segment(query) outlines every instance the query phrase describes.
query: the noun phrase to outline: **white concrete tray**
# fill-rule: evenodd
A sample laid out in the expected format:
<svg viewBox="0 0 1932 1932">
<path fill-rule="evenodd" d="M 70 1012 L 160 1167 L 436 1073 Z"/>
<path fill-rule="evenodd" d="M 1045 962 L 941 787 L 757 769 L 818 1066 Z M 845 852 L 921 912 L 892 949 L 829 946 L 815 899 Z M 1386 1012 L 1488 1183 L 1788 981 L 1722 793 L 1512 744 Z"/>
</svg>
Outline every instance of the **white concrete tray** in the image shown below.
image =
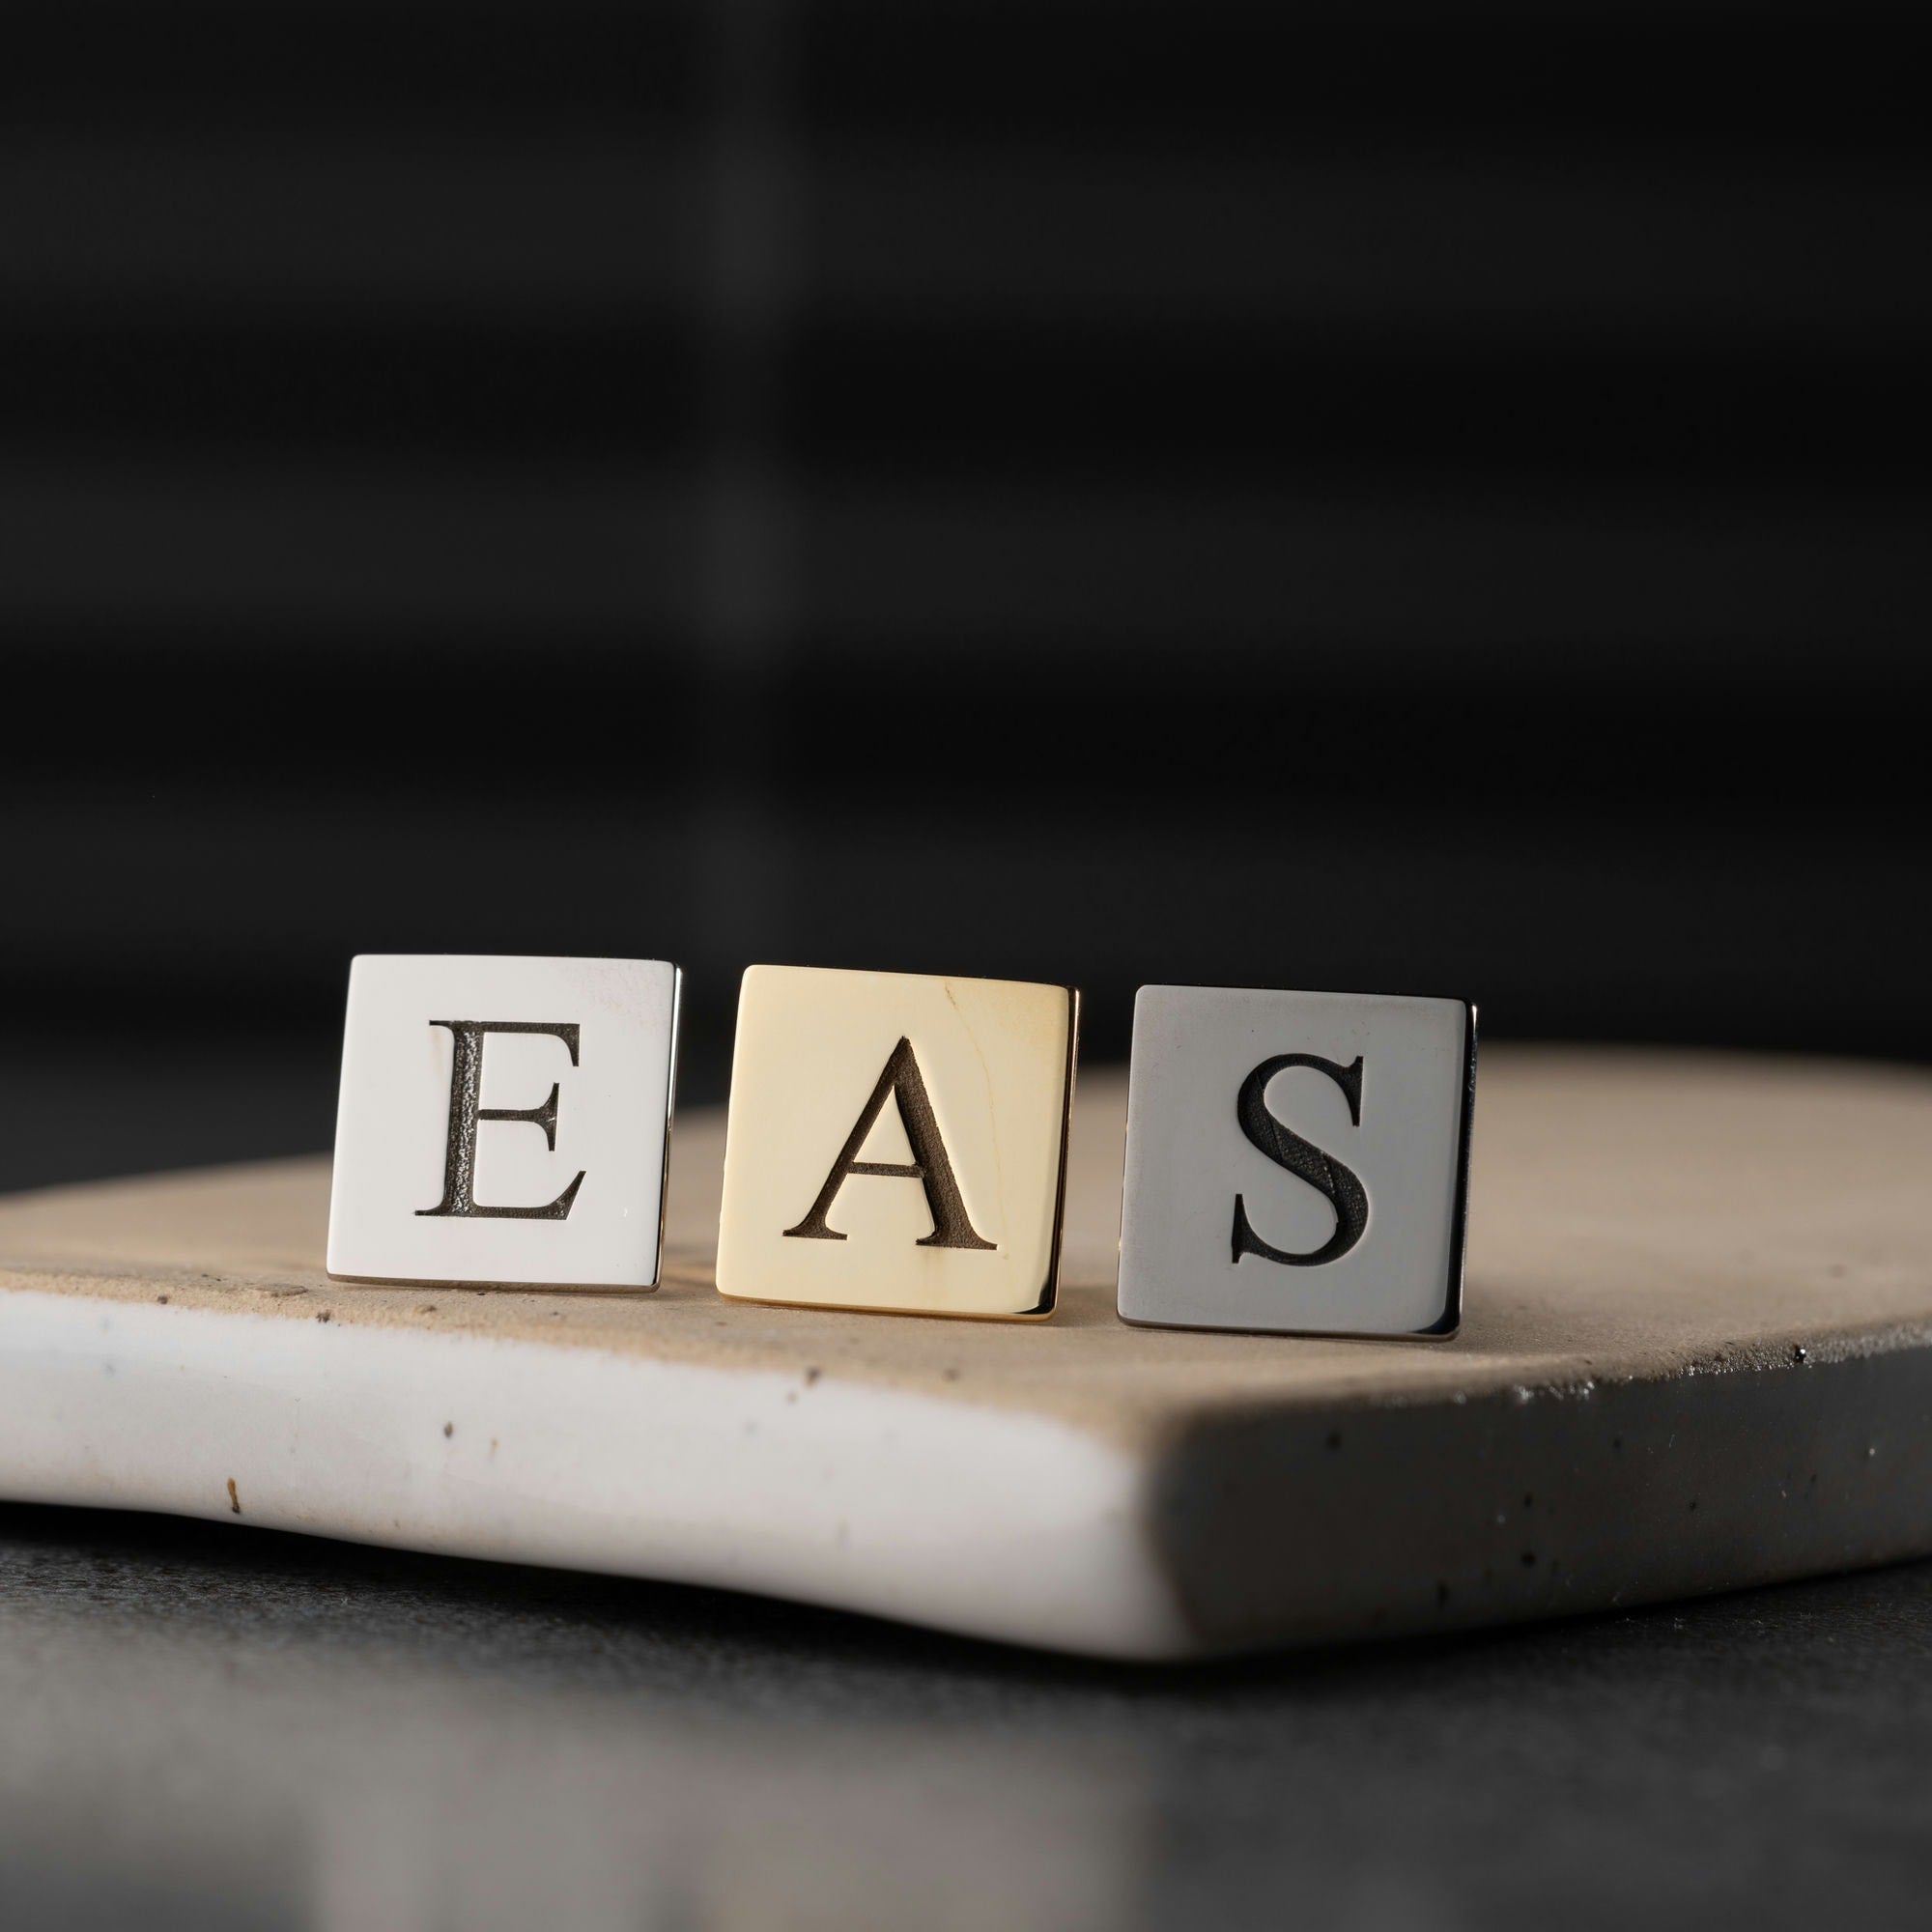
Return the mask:
<svg viewBox="0 0 1932 1932">
<path fill-rule="evenodd" d="M 1638 1054 L 1492 1051 L 1480 1076 L 1464 1328 L 1448 1344 L 1331 1342 L 1129 1329 L 1111 1306 L 1124 1091 L 1117 1078 L 1086 1080 L 1075 1122 L 1063 1308 L 1046 1325 L 978 1323 L 725 1304 L 710 1289 L 723 1118 L 687 1117 L 676 1133 L 666 1285 L 654 1294 L 346 1287 L 322 1273 L 328 1163 L 283 1162 L 44 1192 L 0 1201 L 0 1496 L 161 1511 L 391 1545 L 755 1590 L 1075 1653 L 1165 1660 L 1578 1612 L 1932 1553 L 1932 1079 L 1906 1069 Z"/>
</svg>

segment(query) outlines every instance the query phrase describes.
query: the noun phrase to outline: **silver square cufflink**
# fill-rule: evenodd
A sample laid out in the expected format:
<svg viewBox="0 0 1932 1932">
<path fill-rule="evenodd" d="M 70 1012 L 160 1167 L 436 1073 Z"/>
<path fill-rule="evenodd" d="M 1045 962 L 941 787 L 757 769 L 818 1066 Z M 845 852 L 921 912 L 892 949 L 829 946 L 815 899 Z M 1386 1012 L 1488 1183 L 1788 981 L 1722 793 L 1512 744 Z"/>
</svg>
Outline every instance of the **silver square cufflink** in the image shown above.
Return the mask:
<svg viewBox="0 0 1932 1932">
<path fill-rule="evenodd" d="M 1118 1307 L 1123 1321 L 1144 1324 L 1327 1335 L 1446 1337 L 1459 1325 L 1476 1033 L 1474 1009 L 1462 1001 L 1188 986 L 1145 986 L 1135 1002 Z"/>
<path fill-rule="evenodd" d="M 658 1279 L 681 975 L 661 961 L 443 955 L 360 955 L 351 969 L 326 1266 L 339 1279 L 649 1289 Z"/>
</svg>

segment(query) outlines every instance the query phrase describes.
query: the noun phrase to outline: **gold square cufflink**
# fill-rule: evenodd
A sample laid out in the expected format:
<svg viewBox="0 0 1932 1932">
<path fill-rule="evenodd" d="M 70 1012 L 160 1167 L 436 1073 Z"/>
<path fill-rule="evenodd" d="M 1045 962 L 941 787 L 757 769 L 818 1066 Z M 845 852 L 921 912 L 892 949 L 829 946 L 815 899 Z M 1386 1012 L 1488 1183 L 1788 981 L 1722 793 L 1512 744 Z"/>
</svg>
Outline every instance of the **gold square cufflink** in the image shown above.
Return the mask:
<svg viewBox="0 0 1932 1932">
<path fill-rule="evenodd" d="M 717 1266 L 718 1291 L 729 1298 L 913 1314 L 1014 1319 L 1045 1317 L 1054 1307 L 1077 1028 L 1078 993 L 1047 983 L 754 965 L 742 980 L 731 1088 Z"/>
</svg>

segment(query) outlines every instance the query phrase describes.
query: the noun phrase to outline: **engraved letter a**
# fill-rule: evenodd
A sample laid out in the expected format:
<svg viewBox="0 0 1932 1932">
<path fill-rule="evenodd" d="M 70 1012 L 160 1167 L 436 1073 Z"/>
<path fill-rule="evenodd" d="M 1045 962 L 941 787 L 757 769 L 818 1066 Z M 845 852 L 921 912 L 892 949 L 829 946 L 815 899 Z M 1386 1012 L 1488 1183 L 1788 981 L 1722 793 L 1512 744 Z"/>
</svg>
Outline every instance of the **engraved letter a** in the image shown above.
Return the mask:
<svg viewBox="0 0 1932 1932">
<path fill-rule="evenodd" d="M 981 1238 L 974 1229 L 959 1191 L 910 1040 L 901 1037 L 809 1212 L 799 1224 L 784 1231 L 786 1236 L 842 1241 L 847 1236 L 829 1227 L 827 1217 L 846 1179 L 852 1175 L 916 1179 L 922 1180 L 934 1230 L 917 1245 L 991 1251 L 996 1245 Z M 857 1157 L 889 1094 L 895 1097 L 913 1159 L 911 1164 L 861 1161 Z"/>
</svg>

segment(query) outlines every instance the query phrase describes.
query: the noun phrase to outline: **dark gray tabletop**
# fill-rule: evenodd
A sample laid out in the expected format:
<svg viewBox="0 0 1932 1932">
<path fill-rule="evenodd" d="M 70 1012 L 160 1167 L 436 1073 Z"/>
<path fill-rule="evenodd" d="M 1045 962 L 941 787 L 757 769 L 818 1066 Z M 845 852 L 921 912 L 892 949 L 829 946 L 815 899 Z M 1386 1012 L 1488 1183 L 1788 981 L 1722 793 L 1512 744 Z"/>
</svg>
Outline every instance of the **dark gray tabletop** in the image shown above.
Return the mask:
<svg viewBox="0 0 1932 1932">
<path fill-rule="evenodd" d="M 1932 1564 L 1568 1625 L 1180 1673 L 1090 1666 L 728 1595 L 364 1549 L 246 1528 L 14 1506 L 0 1508 L 0 1927 L 815 1927 L 1477 1926 L 1923 1923 L 1932 1890 Z M 66 1055 L 14 1055 L 0 1171 L 13 1184 L 295 1149 L 261 1142 L 263 1120 L 312 1147 L 326 1067 L 71 1066 Z"/>
<path fill-rule="evenodd" d="M 483 1926 L 1263 1926 L 1293 1921 L 1377 1928 L 1709 1923 L 1923 1923 L 1932 1827 L 1932 1565 L 1447 1644 L 1315 1656 L 1183 1674 L 1096 1668 L 726 1595 L 384 1552 L 221 1526 L 16 1507 L 0 1511 L 0 1914 L 8 1927 Z"/>
</svg>

